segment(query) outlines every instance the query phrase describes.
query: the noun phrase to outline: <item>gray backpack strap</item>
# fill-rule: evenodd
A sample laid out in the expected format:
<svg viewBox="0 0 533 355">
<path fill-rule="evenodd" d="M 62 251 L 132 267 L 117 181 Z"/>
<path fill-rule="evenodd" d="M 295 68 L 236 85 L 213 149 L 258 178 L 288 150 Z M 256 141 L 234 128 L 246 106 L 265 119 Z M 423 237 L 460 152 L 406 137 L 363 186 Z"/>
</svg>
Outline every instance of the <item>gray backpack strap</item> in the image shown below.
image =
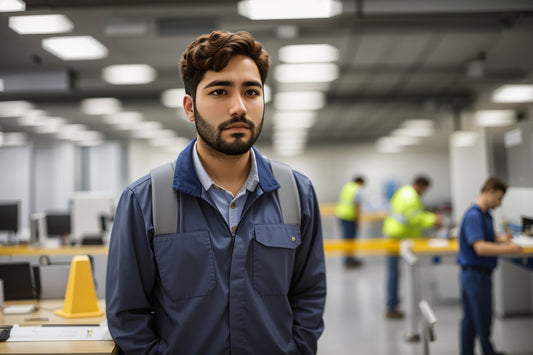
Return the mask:
<svg viewBox="0 0 533 355">
<path fill-rule="evenodd" d="M 278 196 L 284 222 L 286 224 L 300 225 L 301 221 L 301 210 L 299 194 L 293 172 L 290 166 L 280 162 L 267 158 L 270 162 L 273 174 L 280 184 L 280 188 L 278 191 Z"/>
<path fill-rule="evenodd" d="M 172 187 L 174 178 L 175 162 L 171 162 L 152 169 L 150 171 L 152 186 L 152 211 L 154 231 L 154 236 L 176 233 L 177 231 L 178 200 L 176 191 L 173 191 Z"/>
</svg>

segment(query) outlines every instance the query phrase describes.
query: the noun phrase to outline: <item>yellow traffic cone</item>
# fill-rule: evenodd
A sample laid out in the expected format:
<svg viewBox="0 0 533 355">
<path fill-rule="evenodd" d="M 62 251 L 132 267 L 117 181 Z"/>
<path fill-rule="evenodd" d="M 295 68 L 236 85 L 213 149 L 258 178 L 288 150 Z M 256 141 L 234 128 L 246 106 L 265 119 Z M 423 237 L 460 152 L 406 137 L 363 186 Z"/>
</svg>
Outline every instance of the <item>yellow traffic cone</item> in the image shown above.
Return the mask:
<svg viewBox="0 0 533 355">
<path fill-rule="evenodd" d="M 55 310 L 54 314 L 67 318 L 98 317 L 104 314 L 100 309 L 97 302 L 97 298 L 89 258 L 87 255 L 79 255 L 72 258 L 68 281 L 65 296 L 64 305 L 62 310 Z"/>
</svg>

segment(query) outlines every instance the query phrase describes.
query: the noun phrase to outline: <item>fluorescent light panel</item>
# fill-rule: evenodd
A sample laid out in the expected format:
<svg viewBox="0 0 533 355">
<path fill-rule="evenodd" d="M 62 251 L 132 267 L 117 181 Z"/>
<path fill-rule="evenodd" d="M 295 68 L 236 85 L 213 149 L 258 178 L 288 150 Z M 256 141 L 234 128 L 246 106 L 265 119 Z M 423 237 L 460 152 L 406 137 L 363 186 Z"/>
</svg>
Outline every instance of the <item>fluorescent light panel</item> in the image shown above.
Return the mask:
<svg viewBox="0 0 533 355">
<path fill-rule="evenodd" d="M 342 3 L 338 1 L 328 0 L 245 0 L 238 3 L 238 14 L 254 20 L 279 19 L 293 19 L 316 18 L 327 18 L 342 14 Z"/>
<path fill-rule="evenodd" d="M 58 14 L 52 14 L 48 15 L 39 15 L 17 16 L 13 16 L 9 17 L 9 26 L 12 30 L 21 35 L 32 34 L 42 34 L 63 33 L 72 31 L 74 27 L 71 21 L 66 16 Z"/>
<path fill-rule="evenodd" d="M 107 48 L 94 38 L 90 36 L 73 36 L 69 37 L 54 37 L 42 39 L 42 48 L 63 60 L 95 60 L 107 57 L 108 53 Z"/>
<path fill-rule="evenodd" d="M 337 48 L 328 44 L 308 44 L 304 45 L 290 45 L 279 48 L 278 56 L 281 61 L 287 63 L 312 63 L 333 62 L 338 60 L 339 56 L 339 52 Z"/>
<path fill-rule="evenodd" d="M 456 131 L 451 134 L 450 139 L 452 145 L 458 147 L 466 147 L 473 146 L 476 142 L 478 137 L 478 133 L 477 132 L 469 131 Z"/>
<path fill-rule="evenodd" d="M 88 115 L 106 115 L 113 114 L 117 113 L 121 111 L 121 103 L 118 99 L 109 97 L 107 98 L 91 98 L 82 100 L 80 106 L 82 112 Z"/>
<path fill-rule="evenodd" d="M 504 85 L 495 90 L 492 95 L 492 101 L 498 103 L 522 103 L 533 102 L 533 85 Z"/>
<path fill-rule="evenodd" d="M 174 108 L 183 107 L 183 99 L 185 95 L 185 89 L 181 88 L 172 88 L 174 89 L 169 89 L 164 91 L 161 95 L 161 102 L 165 107 Z"/>
<path fill-rule="evenodd" d="M 286 112 L 276 112 L 273 117 L 273 121 L 274 125 L 279 126 L 283 128 L 287 127 L 304 128 L 309 128 L 313 126 L 316 121 L 316 113 L 312 111 L 290 111 Z"/>
<path fill-rule="evenodd" d="M 326 102 L 325 96 L 323 92 L 317 91 L 295 91 L 293 92 L 283 92 L 275 94 L 274 101 L 274 105 L 277 110 L 297 111 L 314 110 L 318 110 L 324 107 Z"/>
<path fill-rule="evenodd" d="M 115 65 L 109 66 L 103 69 L 102 74 L 103 79 L 107 82 L 116 85 L 123 85 L 146 84 L 154 81 L 156 77 L 156 73 L 155 69 L 148 65 L 144 64 L 131 64 L 127 65 Z"/>
<path fill-rule="evenodd" d="M 4 101 L 0 103 L 0 117 L 14 117 L 21 116 L 33 108 L 32 104 L 26 101 Z"/>
<path fill-rule="evenodd" d="M 500 127 L 510 125 L 516 122 L 516 113 L 512 110 L 483 110 L 475 112 L 475 121 L 478 126 L 485 127 Z"/>
<path fill-rule="evenodd" d="M 26 6 L 24 1 L 18 0 L 3 0 L 1 1 L 0 2 L 0 12 L 10 12 L 21 11 L 25 11 Z"/>
<path fill-rule="evenodd" d="M 314 63 L 312 64 L 283 64 L 277 65 L 274 69 L 274 75 L 276 80 L 283 83 L 296 83 L 319 82 L 330 82 L 337 79 L 339 75 L 339 69 L 337 65 L 332 63 Z"/>
</svg>

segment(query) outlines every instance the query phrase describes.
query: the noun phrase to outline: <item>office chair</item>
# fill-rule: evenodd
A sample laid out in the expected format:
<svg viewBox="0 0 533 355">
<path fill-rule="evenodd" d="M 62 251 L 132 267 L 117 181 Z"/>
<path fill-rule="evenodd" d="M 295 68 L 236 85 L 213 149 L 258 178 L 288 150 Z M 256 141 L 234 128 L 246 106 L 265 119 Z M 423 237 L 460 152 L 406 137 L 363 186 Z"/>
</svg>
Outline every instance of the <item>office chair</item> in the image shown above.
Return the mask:
<svg viewBox="0 0 533 355">
<path fill-rule="evenodd" d="M 419 307 L 421 314 L 421 329 L 423 352 L 424 355 L 430 355 L 430 350 L 429 343 L 436 340 L 436 336 L 435 332 L 434 327 L 437 321 L 433 311 L 429 304 L 424 300 L 419 301 Z"/>
</svg>

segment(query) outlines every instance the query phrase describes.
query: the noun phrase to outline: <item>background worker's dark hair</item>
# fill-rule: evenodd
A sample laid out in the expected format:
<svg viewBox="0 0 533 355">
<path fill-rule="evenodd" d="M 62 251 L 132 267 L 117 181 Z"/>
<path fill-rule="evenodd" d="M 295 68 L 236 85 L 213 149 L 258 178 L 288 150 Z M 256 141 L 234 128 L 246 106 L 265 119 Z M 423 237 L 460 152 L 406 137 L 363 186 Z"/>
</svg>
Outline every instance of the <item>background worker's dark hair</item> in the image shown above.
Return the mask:
<svg viewBox="0 0 533 355">
<path fill-rule="evenodd" d="M 235 33 L 220 31 L 214 31 L 209 34 L 202 35 L 190 44 L 183 54 L 179 62 L 180 73 L 184 84 L 186 94 L 191 95 L 195 100 L 198 83 L 203 79 L 205 72 L 209 70 L 218 71 L 222 70 L 233 56 L 238 55 L 243 55 L 251 58 L 257 66 L 261 77 L 262 84 L 264 84 L 268 74 L 270 66 L 270 59 L 269 55 L 263 48 L 261 43 L 257 42 L 250 33 L 243 31 Z"/>
<path fill-rule="evenodd" d="M 413 181 L 413 185 L 423 186 L 427 187 L 430 186 L 431 182 L 430 178 L 424 175 L 419 175 L 415 177 Z"/>
<path fill-rule="evenodd" d="M 481 192 L 486 192 L 491 190 L 498 191 L 502 191 L 505 195 L 508 186 L 507 185 L 503 180 L 497 177 L 489 177 L 484 184 L 481 189 Z"/>
<path fill-rule="evenodd" d="M 363 176 L 358 175 L 353 178 L 353 181 L 360 184 L 364 184 L 365 180 Z"/>
</svg>

